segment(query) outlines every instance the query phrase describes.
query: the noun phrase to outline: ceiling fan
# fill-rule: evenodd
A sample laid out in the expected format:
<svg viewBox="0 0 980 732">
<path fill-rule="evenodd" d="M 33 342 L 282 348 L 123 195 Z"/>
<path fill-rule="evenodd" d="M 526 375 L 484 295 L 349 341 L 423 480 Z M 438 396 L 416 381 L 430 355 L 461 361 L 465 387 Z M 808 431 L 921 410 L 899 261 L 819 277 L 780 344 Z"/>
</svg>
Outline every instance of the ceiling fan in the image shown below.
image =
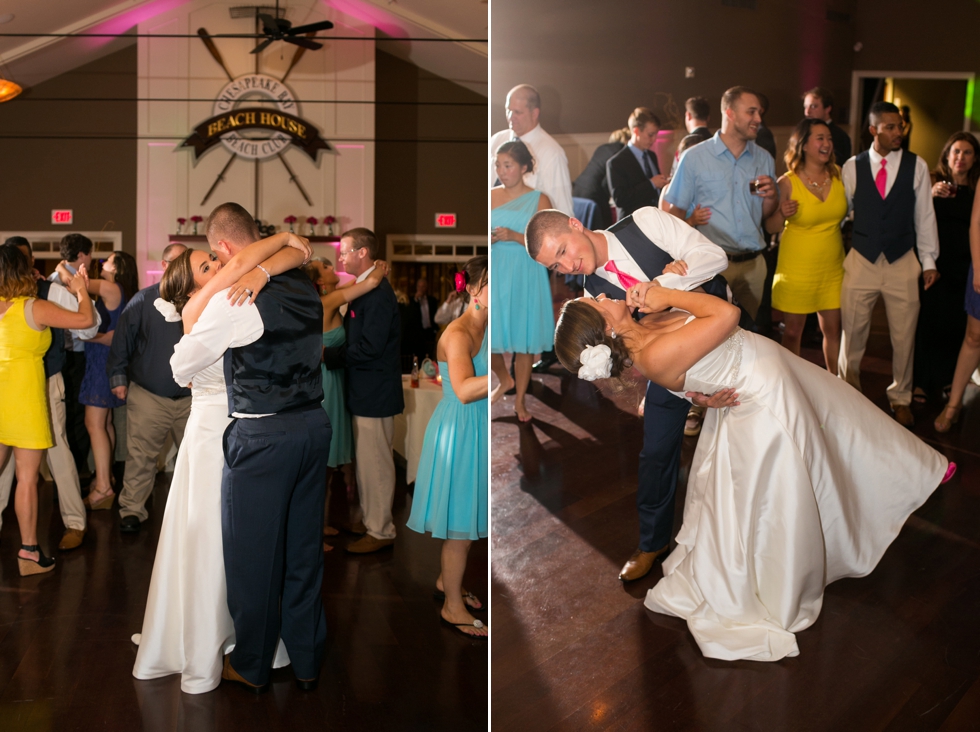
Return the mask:
<svg viewBox="0 0 980 732">
<path fill-rule="evenodd" d="M 259 53 L 275 41 L 284 41 L 311 50 L 316 50 L 323 48 L 321 44 L 304 37 L 296 37 L 305 34 L 314 34 L 319 31 L 333 28 L 334 24 L 328 20 L 299 26 L 294 28 L 289 20 L 279 17 L 279 4 L 276 0 L 276 17 L 263 13 L 256 15 L 263 25 L 263 31 L 268 38 L 251 51 L 252 55 Z"/>
</svg>

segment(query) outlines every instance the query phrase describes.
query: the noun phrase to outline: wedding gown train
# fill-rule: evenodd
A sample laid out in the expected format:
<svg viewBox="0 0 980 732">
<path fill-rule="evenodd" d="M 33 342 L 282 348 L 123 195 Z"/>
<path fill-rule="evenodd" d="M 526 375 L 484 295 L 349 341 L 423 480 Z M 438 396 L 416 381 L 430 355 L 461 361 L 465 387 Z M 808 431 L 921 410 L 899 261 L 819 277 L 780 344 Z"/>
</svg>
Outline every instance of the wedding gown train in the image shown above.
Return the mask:
<svg viewBox="0 0 980 732">
<path fill-rule="evenodd" d="M 676 547 L 663 564 L 664 577 L 647 595 L 644 605 L 650 610 L 684 618 L 704 655 L 715 659 L 773 661 L 800 653 L 794 633 L 811 626 L 820 613 L 825 585 L 841 578 L 864 576 L 872 571 L 911 513 L 921 506 L 942 481 L 949 461 L 893 420 L 848 384 L 768 339 L 739 330 L 688 371 L 683 390 L 707 393 L 734 386 L 741 404 L 730 409 L 708 409 L 691 469 L 683 520 Z"/>
<path fill-rule="evenodd" d="M 221 529 L 221 483 L 223 464 L 222 435 L 230 422 L 222 361 L 218 360 L 193 378 L 191 410 L 179 451 L 161 528 L 141 633 L 132 637 L 139 647 L 133 673 L 137 679 L 153 679 L 180 672 L 182 692 L 195 694 L 211 691 L 220 684 L 223 658 L 234 647 L 235 631 L 227 605 Z M 281 639 L 274 663 L 275 668 L 290 664 Z"/>
</svg>

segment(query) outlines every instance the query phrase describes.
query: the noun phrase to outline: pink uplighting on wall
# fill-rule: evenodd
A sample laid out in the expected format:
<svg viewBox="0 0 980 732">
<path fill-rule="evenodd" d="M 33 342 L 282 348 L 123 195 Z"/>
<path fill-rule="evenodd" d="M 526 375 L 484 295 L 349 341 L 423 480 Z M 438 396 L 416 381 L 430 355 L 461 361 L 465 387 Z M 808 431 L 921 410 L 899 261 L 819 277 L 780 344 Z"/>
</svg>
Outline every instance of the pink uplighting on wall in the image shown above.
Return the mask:
<svg viewBox="0 0 980 732">
<path fill-rule="evenodd" d="M 325 0 L 324 5 L 335 9 L 373 26 L 387 35 L 393 38 L 407 37 L 407 32 L 396 24 L 387 12 L 369 3 L 359 2 L 355 0 Z M 372 37 L 365 37 L 365 40 L 372 40 Z"/>
<path fill-rule="evenodd" d="M 102 22 L 81 33 L 92 33 L 123 34 L 132 28 L 152 18 L 186 4 L 190 0 L 155 0 L 157 1 L 141 5 Z M 88 38 L 81 41 L 89 48 L 99 48 L 114 40 L 113 38 L 106 38 Z"/>
</svg>

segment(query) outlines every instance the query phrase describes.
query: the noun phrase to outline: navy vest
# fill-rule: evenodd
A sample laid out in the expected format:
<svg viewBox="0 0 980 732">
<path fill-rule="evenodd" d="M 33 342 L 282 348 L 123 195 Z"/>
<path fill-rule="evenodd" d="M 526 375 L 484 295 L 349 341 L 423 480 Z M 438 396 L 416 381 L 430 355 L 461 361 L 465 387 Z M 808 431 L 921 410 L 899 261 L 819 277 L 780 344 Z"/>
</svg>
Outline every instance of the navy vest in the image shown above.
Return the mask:
<svg viewBox="0 0 980 732">
<path fill-rule="evenodd" d="M 264 335 L 250 345 L 231 349 L 226 353 L 224 365 L 230 413 L 267 414 L 286 412 L 314 406 L 319 408 L 323 398 L 320 364 L 323 310 L 321 302 L 309 278 L 297 268 L 272 278 L 255 302 L 264 325 Z"/>
<path fill-rule="evenodd" d="M 914 184 L 916 155 L 907 151 L 903 152 L 897 176 L 886 198 L 882 199 L 872 175 L 869 150 L 857 155 L 855 162 L 856 182 L 853 198 L 854 218 L 852 245 L 864 258 L 873 263 L 883 253 L 889 263 L 893 263 L 916 245 L 914 213 L 916 201 Z"/>
<path fill-rule="evenodd" d="M 673 261 L 673 257 L 645 235 L 630 215 L 620 220 L 607 230 L 614 234 L 636 263 L 650 280 L 662 274 L 665 266 Z M 585 289 L 594 297 L 601 293 L 613 299 L 625 299 L 625 292 L 622 288 L 612 284 L 600 276 L 593 274 L 585 277 Z M 727 300 L 727 282 L 722 276 L 718 275 L 701 286 L 705 292 Z"/>
<path fill-rule="evenodd" d="M 45 378 L 50 378 L 56 374 L 61 372 L 66 362 L 65 347 L 65 337 L 63 329 L 51 327 L 51 343 L 43 358 Z M 37 281 L 38 298 L 47 300 L 52 282 L 46 280 Z"/>
</svg>

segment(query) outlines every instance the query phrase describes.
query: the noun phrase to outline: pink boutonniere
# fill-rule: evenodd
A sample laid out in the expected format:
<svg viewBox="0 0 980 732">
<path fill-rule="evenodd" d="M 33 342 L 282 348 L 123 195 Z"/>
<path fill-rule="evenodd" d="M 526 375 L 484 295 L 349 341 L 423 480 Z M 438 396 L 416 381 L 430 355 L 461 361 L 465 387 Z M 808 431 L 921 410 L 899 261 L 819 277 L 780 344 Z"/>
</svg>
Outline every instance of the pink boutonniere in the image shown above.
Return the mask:
<svg viewBox="0 0 980 732">
<path fill-rule="evenodd" d="M 356 317 L 356 315 L 354 311 L 352 309 L 350 312 L 350 315 L 352 319 Z"/>
</svg>

